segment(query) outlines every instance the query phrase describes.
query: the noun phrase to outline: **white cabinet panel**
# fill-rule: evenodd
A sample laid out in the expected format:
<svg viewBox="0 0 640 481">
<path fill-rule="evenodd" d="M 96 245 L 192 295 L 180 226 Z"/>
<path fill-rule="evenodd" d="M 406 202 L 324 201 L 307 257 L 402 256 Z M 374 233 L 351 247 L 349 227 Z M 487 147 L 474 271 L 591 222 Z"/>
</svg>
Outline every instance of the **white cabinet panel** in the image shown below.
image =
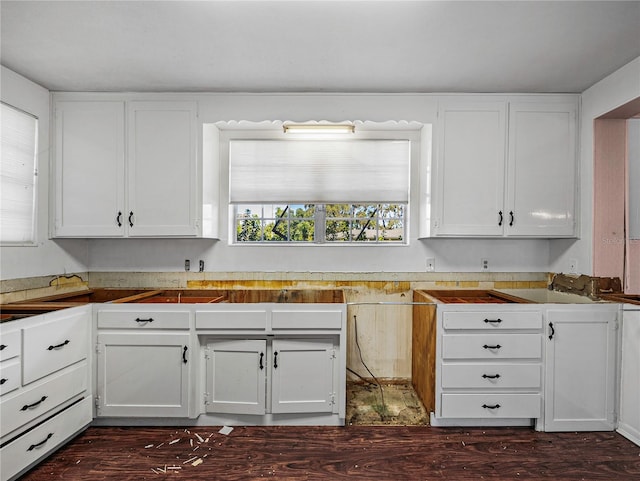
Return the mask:
<svg viewBox="0 0 640 481">
<path fill-rule="evenodd" d="M 0 362 L 20 355 L 21 351 L 21 330 L 13 330 L 11 331 L 2 329 L 0 332 Z"/>
<path fill-rule="evenodd" d="M 98 320 L 97 323 L 99 329 L 135 329 L 140 330 L 169 329 L 189 329 L 190 313 L 188 310 L 180 311 L 171 310 L 133 309 L 129 311 L 119 310 L 102 310 L 99 308 L 97 315 Z"/>
<path fill-rule="evenodd" d="M 511 394 L 507 393 L 499 394 L 456 394 L 448 393 L 442 395 L 442 412 L 444 417 L 461 418 L 481 418 L 485 419 L 496 418 L 502 419 L 509 418 L 536 418 L 541 416 L 541 394 Z"/>
<path fill-rule="evenodd" d="M 541 367 L 539 363 L 526 364 L 504 363 L 493 364 L 469 363 L 453 364 L 443 363 L 442 367 L 441 382 L 443 388 L 461 388 L 500 389 L 523 388 L 541 390 L 542 384 Z"/>
<path fill-rule="evenodd" d="M 92 102 L 62 101 L 55 104 L 55 163 L 56 199 L 53 235 L 59 237 L 73 236 L 94 237 L 122 236 L 124 232 L 124 154 L 124 101 L 98 101 Z"/>
<path fill-rule="evenodd" d="M 266 394 L 267 348 L 265 340 L 231 340 L 227 341 L 214 341 L 208 344 L 207 409 L 210 412 L 263 415 L 266 411 Z"/>
<path fill-rule="evenodd" d="M 194 102 L 151 102 L 135 101 L 128 103 L 128 154 L 127 171 L 129 180 L 127 221 L 130 236 L 193 236 L 197 235 L 196 218 L 196 137 L 196 107 Z"/>
<path fill-rule="evenodd" d="M 539 334 L 497 334 L 490 333 L 486 334 L 446 334 L 442 336 L 442 359 L 484 359 L 539 359 L 542 355 L 542 343 Z"/>
<path fill-rule="evenodd" d="M 503 231 L 499 213 L 503 211 L 504 193 L 507 106 L 505 102 L 470 103 L 463 104 L 458 103 L 442 103 L 439 108 L 438 119 L 439 132 L 438 139 L 436 204 L 437 212 L 435 228 L 436 235 L 445 236 L 500 236 Z"/>
<path fill-rule="evenodd" d="M 542 315 L 540 311 L 498 311 L 494 312 L 486 310 L 478 311 L 452 312 L 443 312 L 443 327 L 449 330 L 468 329 L 497 331 L 515 329 L 519 330 L 530 329 L 542 329 Z"/>
<path fill-rule="evenodd" d="M 191 364 L 190 337 L 188 333 L 164 332 L 129 332 L 125 334 L 100 332 L 98 336 L 97 375 L 98 416 L 179 417 L 189 417 L 189 368 Z"/>
<path fill-rule="evenodd" d="M 214 311 L 196 311 L 195 315 L 196 329 L 237 330 L 253 330 L 264 331 L 267 326 L 267 311 L 263 309 L 243 310 L 234 309 L 234 310 L 219 309 Z"/>
<path fill-rule="evenodd" d="M 21 365 L 19 357 L 10 360 L 1 362 L 0 365 L 0 395 L 6 394 L 20 387 L 21 383 L 20 381 L 21 377 Z"/>
<path fill-rule="evenodd" d="M 332 342 L 319 340 L 283 340 L 273 340 L 272 387 L 272 413 L 281 413 L 333 412 L 334 407 L 333 366 L 334 355 Z"/>
<path fill-rule="evenodd" d="M 507 226 L 507 235 L 524 236 L 572 236 L 574 232 L 576 149 L 576 107 L 574 103 L 543 104 L 530 102 L 531 103 L 511 103 L 510 108 L 508 181 L 507 186 L 507 209 L 509 216 Z"/>
<path fill-rule="evenodd" d="M 625 436 L 640 446 L 640 306 L 633 306 L 628 309 L 638 309 L 634 312 L 630 310 L 624 312 L 622 339 L 621 392 L 620 399 L 620 415 L 618 431 Z"/>
<path fill-rule="evenodd" d="M 545 362 L 545 431 L 561 431 L 590 430 L 597 431 L 614 429 L 615 369 L 615 353 L 616 339 L 614 334 L 617 314 L 617 307 L 599 309 L 600 305 L 581 309 L 574 306 L 568 309 L 548 310 L 548 331 Z"/>
</svg>

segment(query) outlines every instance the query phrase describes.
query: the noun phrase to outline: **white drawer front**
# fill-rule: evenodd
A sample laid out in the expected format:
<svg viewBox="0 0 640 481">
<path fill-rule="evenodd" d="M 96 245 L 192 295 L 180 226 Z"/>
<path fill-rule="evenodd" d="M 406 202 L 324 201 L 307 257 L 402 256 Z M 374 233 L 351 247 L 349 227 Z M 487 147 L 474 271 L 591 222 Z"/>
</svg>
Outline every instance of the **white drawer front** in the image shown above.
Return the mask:
<svg viewBox="0 0 640 481">
<path fill-rule="evenodd" d="M 541 390 L 541 364 L 514 364 L 498 363 L 478 364 L 465 363 L 463 364 L 442 364 L 441 384 L 443 388 L 471 388 L 494 389 L 524 388 Z"/>
<path fill-rule="evenodd" d="M 3 436 L 38 417 L 48 412 L 60 404 L 87 389 L 87 366 L 85 362 L 62 374 L 53 375 L 51 379 L 27 389 L 12 397 L 4 398 L 0 404 L 0 426 Z"/>
<path fill-rule="evenodd" d="M 542 313 L 538 311 L 510 312 L 473 311 L 463 312 L 443 312 L 443 327 L 448 330 L 455 329 L 481 329 L 494 330 L 517 329 L 542 329 Z"/>
<path fill-rule="evenodd" d="M 541 396 L 537 394 L 442 394 L 442 417 L 451 418 L 538 418 L 541 414 Z"/>
<path fill-rule="evenodd" d="M 6 394 L 20 387 L 20 379 L 21 367 L 19 357 L 0 363 L 0 395 Z"/>
<path fill-rule="evenodd" d="M 336 330 L 341 328 L 342 324 L 342 311 L 298 310 L 293 311 L 289 310 L 281 310 L 283 311 L 274 310 L 272 313 L 272 329 L 331 329 Z"/>
<path fill-rule="evenodd" d="M 213 329 L 234 330 L 238 329 L 265 330 L 267 325 L 267 310 L 217 310 L 215 311 L 196 311 L 196 329 Z"/>
<path fill-rule="evenodd" d="M 540 334 L 491 334 L 450 335 L 443 335 L 442 358 L 444 359 L 540 359 L 542 352 L 542 342 Z"/>
<path fill-rule="evenodd" d="M 21 351 L 21 343 L 20 330 L 15 330 L 17 331 L 2 332 L 0 336 L 0 362 L 20 355 Z"/>
<path fill-rule="evenodd" d="M 91 421 L 92 411 L 91 398 L 89 397 L 70 407 L 16 440 L 0 449 L 0 459 L 2 467 L 0 481 L 5 481 L 18 473 L 58 447 L 71 436 L 86 427 Z"/>
<path fill-rule="evenodd" d="M 125 311 L 119 311 L 99 310 L 97 316 L 97 322 L 98 328 L 127 329 L 189 329 L 189 311 L 137 310 Z"/>
<path fill-rule="evenodd" d="M 26 385 L 47 375 L 79 361 L 87 357 L 89 340 L 88 334 L 91 322 L 86 310 L 75 310 L 62 318 L 57 313 L 53 320 L 32 326 L 23 329 L 23 384 Z"/>
</svg>

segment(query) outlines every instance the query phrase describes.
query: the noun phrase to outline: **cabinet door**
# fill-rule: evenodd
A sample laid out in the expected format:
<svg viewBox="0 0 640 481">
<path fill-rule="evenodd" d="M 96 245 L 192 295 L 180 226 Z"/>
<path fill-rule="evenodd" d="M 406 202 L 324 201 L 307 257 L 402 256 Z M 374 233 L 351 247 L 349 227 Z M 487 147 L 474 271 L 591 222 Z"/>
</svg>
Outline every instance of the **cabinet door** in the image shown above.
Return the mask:
<svg viewBox="0 0 640 481">
<path fill-rule="evenodd" d="M 293 413 L 334 412 L 335 392 L 333 378 L 334 349 L 333 342 L 326 340 L 273 340 L 271 413 Z"/>
<path fill-rule="evenodd" d="M 510 105 L 507 203 L 505 233 L 514 236 L 566 237 L 575 236 L 575 220 L 574 207 L 576 191 L 575 182 L 576 160 L 576 105 L 572 103 L 552 104 L 526 103 L 515 103 Z"/>
<path fill-rule="evenodd" d="M 613 308 L 609 310 L 593 309 L 587 309 L 555 310 L 548 311 L 547 341 L 545 367 L 545 431 L 606 431 L 614 429 L 615 350 L 616 340 L 614 335 L 617 312 Z"/>
<path fill-rule="evenodd" d="M 108 237 L 124 235 L 124 102 L 61 101 L 55 104 L 55 216 L 52 236 L 57 237 Z"/>
<path fill-rule="evenodd" d="M 208 344 L 207 363 L 207 412 L 263 415 L 266 411 L 266 382 L 267 360 L 266 340 L 230 340 L 226 341 L 214 341 Z"/>
<path fill-rule="evenodd" d="M 196 145 L 197 140 L 196 123 L 196 104 L 192 102 L 140 102 L 128 103 L 128 198 L 129 202 L 126 218 L 130 236 L 195 236 L 197 232 L 196 205 L 197 196 Z"/>
<path fill-rule="evenodd" d="M 189 413 L 189 370 L 191 363 L 191 356 L 189 350 L 189 333 L 179 334 L 174 331 L 169 333 L 102 333 L 98 333 L 97 376 L 98 416 L 103 417 L 115 416 L 136 417 L 187 417 Z"/>
<path fill-rule="evenodd" d="M 506 104 L 502 102 L 489 102 L 480 104 L 442 104 L 438 116 L 438 140 L 436 198 L 436 218 L 434 222 L 434 231 L 437 236 L 499 236 L 503 235 L 504 215 L 503 209 L 504 199 L 504 181 L 506 138 Z"/>
<path fill-rule="evenodd" d="M 629 310 L 624 312 L 622 339 L 621 387 L 620 400 L 620 415 L 618 431 L 636 443 L 640 445 L 640 309 L 636 311 Z"/>
</svg>

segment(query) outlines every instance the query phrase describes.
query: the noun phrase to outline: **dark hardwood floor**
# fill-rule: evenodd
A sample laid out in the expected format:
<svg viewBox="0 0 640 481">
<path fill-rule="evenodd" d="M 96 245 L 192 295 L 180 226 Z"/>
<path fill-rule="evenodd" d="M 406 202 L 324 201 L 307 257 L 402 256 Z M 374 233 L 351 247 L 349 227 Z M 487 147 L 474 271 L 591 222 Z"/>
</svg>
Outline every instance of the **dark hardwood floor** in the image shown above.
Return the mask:
<svg viewBox="0 0 640 481">
<path fill-rule="evenodd" d="M 323 427 L 237 427 L 227 436 L 218 433 L 218 428 L 91 428 L 23 476 L 20 481 L 68 480 L 89 481 L 103 480 L 124 481 L 179 479 L 199 481 L 236 481 L 273 479 L 290 481 L 311 480 L 467 480 L 610 480 L 623 481 L 640 480 L 640 448 L 616 433 L 539 433 L 525 428 L 469 429 L 448 429 L 420 426 L 348 426 L 343 428 Z"/>
</svg>

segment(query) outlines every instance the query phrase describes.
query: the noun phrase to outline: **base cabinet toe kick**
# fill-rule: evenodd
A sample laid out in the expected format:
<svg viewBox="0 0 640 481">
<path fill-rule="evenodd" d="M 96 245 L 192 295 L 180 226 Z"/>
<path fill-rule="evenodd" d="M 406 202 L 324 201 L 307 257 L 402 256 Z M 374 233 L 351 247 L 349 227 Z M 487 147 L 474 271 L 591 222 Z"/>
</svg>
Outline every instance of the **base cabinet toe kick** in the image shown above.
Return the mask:
<svg viewBox="0 0 640 481">
<path fill-rule="evenodd" d="M 532 426 L 541 431 L 611 431 L 615 429 L 616 349 L 620 306 L 615 304 L 581 305 L 562 305 L 558 304 L 493 306 L 448 304 L 437 306 L 435 411 L 431 415 L 431 426 Z"/>
</svg>

